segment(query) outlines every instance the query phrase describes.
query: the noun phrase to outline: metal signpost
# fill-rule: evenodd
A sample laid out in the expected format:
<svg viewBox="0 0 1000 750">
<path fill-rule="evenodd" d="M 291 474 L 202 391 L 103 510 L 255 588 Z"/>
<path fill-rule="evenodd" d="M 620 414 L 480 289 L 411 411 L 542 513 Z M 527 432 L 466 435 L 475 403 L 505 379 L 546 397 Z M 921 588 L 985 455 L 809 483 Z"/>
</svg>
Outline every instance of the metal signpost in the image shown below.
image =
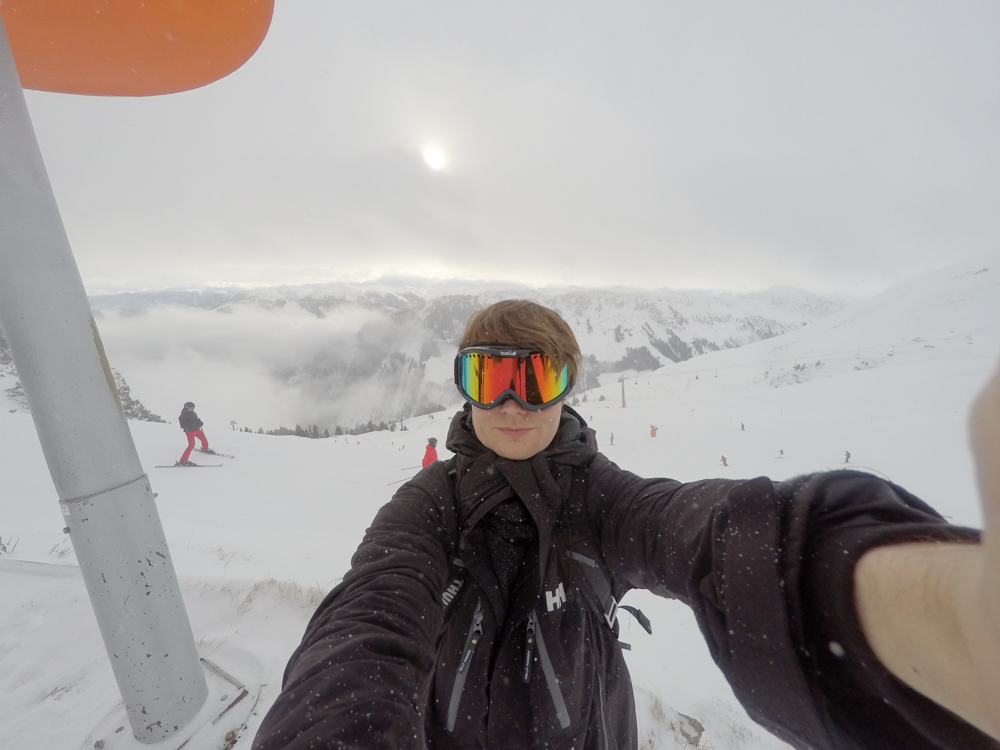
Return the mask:
<svg viewBox="0 0 1000 750">
<path fill-rule="evenodd" d="M 183 726 L 199 711 L 207 694 L 207 686 L 150 485 L 139 460 L 38 147 L 5 30 L 0 19 L 0 324 L 8 341 L 27 400 L 134 735 L 145 743 L 164 739 Z"/>
</svg>

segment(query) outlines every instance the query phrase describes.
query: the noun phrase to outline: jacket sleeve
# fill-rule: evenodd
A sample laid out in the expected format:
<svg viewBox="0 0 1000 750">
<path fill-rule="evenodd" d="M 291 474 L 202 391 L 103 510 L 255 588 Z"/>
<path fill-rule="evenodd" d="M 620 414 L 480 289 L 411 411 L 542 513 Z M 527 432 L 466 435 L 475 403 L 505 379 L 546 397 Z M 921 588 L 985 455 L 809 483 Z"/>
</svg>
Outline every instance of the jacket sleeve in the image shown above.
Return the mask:
<svg viewBox="0 0 1000 750">
<path fill-rule="evenodd" d="M 445 472 L 439 463 L 400 490 L 378 513 L 353 558 L 351 570 L 319 607 L 287 666 L 281 693 L 264 720 L 252 746 L 256 750 L 322 748 L 424 748 L 423 713 L 435 656 L 436 640 L 444 619 L 440 596 L 447 582 L 449 539 L 454 538 L 454 500 L 437 498 L 417 485 L 424 474 Z"/>
<path fill-rule="evenodd" d="M 975 542 L 979 532 L 949 525 L 929 506 L 895 485 L 861 472 L 843 471 L 803 477 L 777 485 L 765 477 L 743 481 L 717 480 L 683 484 L 669 480 L 643 480 L 608 463 L 595 466 L 591 506 L 609 571 L 628 585 L 685 601 L 692 608 L 714 658 L 752 719 L 795 747 L 829 750 L 970 748 L 996 750 L 1000 745 L 946 710 L 901 683 L 880 664 L 864 638 L 853 600 L 853 569 L 859 557 L 875 546 L 918 540 Z"/>
</svg>

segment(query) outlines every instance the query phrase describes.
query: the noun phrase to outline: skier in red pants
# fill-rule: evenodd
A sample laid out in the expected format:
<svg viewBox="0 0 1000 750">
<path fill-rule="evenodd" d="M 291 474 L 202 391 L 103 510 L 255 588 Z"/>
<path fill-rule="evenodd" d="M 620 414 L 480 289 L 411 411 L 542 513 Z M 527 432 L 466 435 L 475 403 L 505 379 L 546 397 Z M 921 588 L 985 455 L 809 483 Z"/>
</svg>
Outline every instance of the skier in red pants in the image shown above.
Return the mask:
<svg viewBox="0 0 1000 750">
<path fill-rule="evenodd" d="M 196 405 L 192 402 L 186 402 L 179 416 L 179 423 L 181 428 L 185 433 L 189 444 L 177 464 L 187 466 L 194 466 L 189 460 L 190 453 L 194 448 L 196 438 L 201 441 L 202 451 L 211 453 L 207 439 L 201 428 L 203 424 L 194 410 Z"/>
</svg>

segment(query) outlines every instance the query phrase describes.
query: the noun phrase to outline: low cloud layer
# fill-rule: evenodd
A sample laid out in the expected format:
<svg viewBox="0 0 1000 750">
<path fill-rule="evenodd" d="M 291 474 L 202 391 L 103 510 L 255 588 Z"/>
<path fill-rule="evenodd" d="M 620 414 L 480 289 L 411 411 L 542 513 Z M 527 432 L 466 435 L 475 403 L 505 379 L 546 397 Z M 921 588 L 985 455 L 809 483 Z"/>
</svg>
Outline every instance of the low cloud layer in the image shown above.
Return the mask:
<svg viewBox="0 0 1000 750">
<path fill-rule="evenodd" d="M 216 310 L 160 305 L 141 311 L 108 311 L 99 315 L 98 323 L 111 363 L 124 373 L 134 392 L 150 409 L 174 419 L 184 401 L 194 400 L 204 421 L 229 430 L 230 420 L 253 429 L 316 423 L 326 427 L 343 422 L 347 426 L 371 418 L 374 404 L 382 403 L 386 391 L 376 376 L 371 384 L 355 384 L 341 391 L 319 388 L 301 373 L 312 371 L 335 372 L 337 368 L 360 368 L 377 376 L 378 363 L 390 352 L 407 349 L 413 330 L 379 312 L 350 307 L 319 317 L 292 303 L 266 309 L 256 305 L 236 305 Z"/>
<path fill-rule="evenodd" d="M 735 347 L 790 331 L 840 308 L 842 304 L 787 288 L 743 296 L 672 292 L 645 293 L 623 290 L 573 290 L 550 294 L 540 290 L 483 290 L 479 295 L 440 295 L 406 285 L 338 285 L 272 288 L 241 292 L 221 290 L 120 295 L 92 299 L 109 358 L 149 409 L 173 419 L 185 401 L 195 401 L 205 422 L 226 428 L 232 421 L 252 429 L 317 425 L 321 430 L 394 420 L 431 412 L 460 402 L 452 381 L 452 357 L 465 324 L 475 311 L 500 299 L 527 296 L 560 312 L 575 331 L 584 354 L 578 390 L 594 387 L 601 372 L 656 368 L 713 350 Z"/>
</svg>

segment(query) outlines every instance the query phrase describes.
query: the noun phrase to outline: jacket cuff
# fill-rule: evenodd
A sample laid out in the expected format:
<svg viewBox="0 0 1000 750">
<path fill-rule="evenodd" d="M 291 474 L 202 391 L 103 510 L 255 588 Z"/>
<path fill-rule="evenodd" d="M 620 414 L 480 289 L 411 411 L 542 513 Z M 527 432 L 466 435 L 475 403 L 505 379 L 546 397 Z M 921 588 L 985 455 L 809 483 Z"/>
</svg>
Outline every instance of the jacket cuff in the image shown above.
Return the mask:
<svg viewBox="0 0 1000 750">
<path fill-rule="evenodd" d="M 837 734 L 850 738 L 860 747 L 893 747 L 922 750 L 959 747 L 970 750 L 996 750 L 1000 745 L 967 722 L 897 679 L 877 658 L 864 635 L 854 598 L 854 573 L 856 564 L 867 551 L 880 546 L 926 541 L 975 544 L 981 537 L 977 530 L 952 526 L 928 514 L 928 508 L 904 490 L 873 478 L 849 480 L 852 504 L 860 498 L 867 511 L 847 520 L 840 514 L 848 508 L 835 490 L 822 493 L 812 508 L 802 573 L 801 606 L 803 629 L 803 669 L 814 691 L 821 695 L 831 722 L 838 727 Z M 839 516 L 837 524 L 827 523 L 828 518 Z"/>
</svg>

